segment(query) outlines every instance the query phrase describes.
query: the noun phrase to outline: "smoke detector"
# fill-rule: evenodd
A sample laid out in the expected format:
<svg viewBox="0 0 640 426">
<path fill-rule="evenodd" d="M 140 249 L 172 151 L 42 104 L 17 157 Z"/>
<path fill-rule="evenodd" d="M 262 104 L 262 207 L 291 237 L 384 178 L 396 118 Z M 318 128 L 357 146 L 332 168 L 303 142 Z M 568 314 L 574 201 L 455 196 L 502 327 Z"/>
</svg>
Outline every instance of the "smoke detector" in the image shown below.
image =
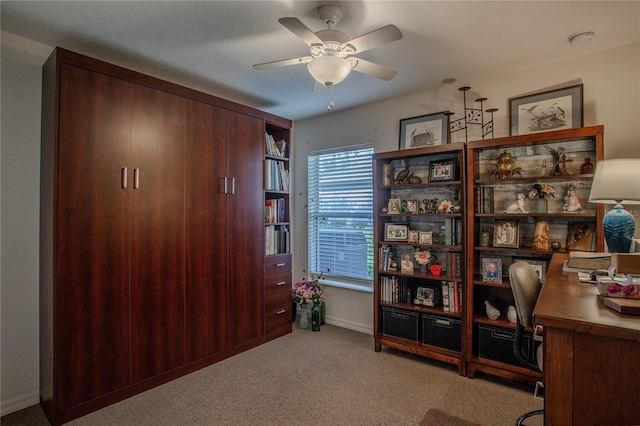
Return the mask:
<svg viewBox="0 0 640 426">
<path fill-rule="evenodd" d="M 583 45 L 588 43 L 595 38 L 595 32 L 590 30 L 581 30 L 569 36 L 568 40 L 572 47 Z"/>
</svg>

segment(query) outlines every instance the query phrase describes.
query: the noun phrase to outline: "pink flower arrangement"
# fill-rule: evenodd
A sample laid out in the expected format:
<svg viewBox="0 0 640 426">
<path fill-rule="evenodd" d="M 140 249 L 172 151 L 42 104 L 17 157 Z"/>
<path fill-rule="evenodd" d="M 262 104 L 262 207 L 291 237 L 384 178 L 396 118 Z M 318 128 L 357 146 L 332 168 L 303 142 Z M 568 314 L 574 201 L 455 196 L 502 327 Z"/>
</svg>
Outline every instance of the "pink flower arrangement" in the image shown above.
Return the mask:
<svg viewBox="0 0 640 426">
<path fill-rule="evenodd" d="M 322 278 L 322 274 L 319 276 L 311 280 L 303 279 L 303 281 L 297 282 L 291 291 L 293 302 L 303 304 L 311 303 L 316 304 L 326 299 L 323 291 L 322 284 L 319 283 L 319 279 Z"/>
<path fill-rule="evenodd" d="M 415 254 L 415 258 L 419 265 L 424 265 L 428 264 L 431 258 L 431 253 L 427 250 L 423 251 L 416 251 Z"/>
<path fill-rule="evenodd" d="M 443 200 L 443 202 L 442 200 L 437 208 L 445 213 L 451 213 L 453 207 L 451 201 L 447 200 Z"/>
<path fill-rule="evenodd" d="M 546 194 L 554 198 L 556 193 L 555 189 L 551 186 L 547 184 L 539 184 L 537 183 L 532 186 L 532 188 L 528 193 L 528 197 L 531 199 L 538 197 L 544 197 Z"/>
</svg>

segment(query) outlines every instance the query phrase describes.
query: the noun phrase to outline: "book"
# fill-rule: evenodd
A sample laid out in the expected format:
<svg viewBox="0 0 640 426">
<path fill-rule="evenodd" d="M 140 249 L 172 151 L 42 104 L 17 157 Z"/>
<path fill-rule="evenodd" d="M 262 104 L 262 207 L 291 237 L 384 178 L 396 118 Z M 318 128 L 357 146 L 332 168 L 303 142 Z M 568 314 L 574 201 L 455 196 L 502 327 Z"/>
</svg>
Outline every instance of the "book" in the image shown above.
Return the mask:
<svg viewBox="0 0 640 426">
<path fill-rule="evenodd" d="M 604 297 L 604 305 L 615 311 L 623 314 L 627 314 L 640 315 L 640 299 L 630 299 L 614 298 Z"/>
<path fill-rule="evenodd" d="M 608 269 L 611 264 L 611 254 L 602 252 L 573 251 L 569 253 L 569 257 L 567 261 L 567 267 L 571 268 L 597 270 L 598 269 Z"/>
</svg>

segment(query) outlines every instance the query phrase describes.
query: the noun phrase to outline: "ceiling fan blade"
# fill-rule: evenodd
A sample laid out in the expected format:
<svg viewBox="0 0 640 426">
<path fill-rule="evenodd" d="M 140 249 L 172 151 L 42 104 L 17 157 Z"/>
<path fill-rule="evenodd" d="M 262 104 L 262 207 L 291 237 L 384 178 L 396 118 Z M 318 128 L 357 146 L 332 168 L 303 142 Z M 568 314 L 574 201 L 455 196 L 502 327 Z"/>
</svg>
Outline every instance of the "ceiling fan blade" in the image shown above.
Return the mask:
<svg viewBox="0 0 640 426">
<path fill-rule="evenodd" d="M 302 57 L 294 58 L 264 63 L 253 65 L 253 68 L 257 70 L 261 70 L 277 68 L 293 65 L 300 64 L 306 64 L 314 58 L 310 56 L 304 56 Z"/>
<path fill-rule="evenodd" d="M 397 27 L 393 25 L 387 25 L 371 32 L 355 38 L 345 43 L 354 47 L 357 53 L 359 53 L 378 46 L 402 39 L 403 35 Z"/>
<path fill-rule="evenodd" d="M 359 58 L 350 57 L 349 60 L 356 59 L 357 63 L 352 69 L 355 71 L 365 74 L 373 76 L 386 81 L 390 80 L 397 74 L 396 70 L 373 63 Z"/>
<path fill-rule="evenodd" d="M 301 39 L 308 45 L 310 46 L 314 44 L 323 44 L 322 40 L 298 19 L 294 17 L 283 17 L 278 20 L 281 24 Z"/>
</svg>

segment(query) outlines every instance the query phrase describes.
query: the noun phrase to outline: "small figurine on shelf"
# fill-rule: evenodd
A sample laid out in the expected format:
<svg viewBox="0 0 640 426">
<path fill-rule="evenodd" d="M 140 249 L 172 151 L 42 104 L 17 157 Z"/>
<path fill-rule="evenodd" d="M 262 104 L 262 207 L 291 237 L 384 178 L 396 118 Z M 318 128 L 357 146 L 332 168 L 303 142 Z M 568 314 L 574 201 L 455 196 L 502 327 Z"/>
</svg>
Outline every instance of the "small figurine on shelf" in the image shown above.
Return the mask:
<svg viewBox="0 0 640 426">
<path fill-rule="evenodd" d="M 408 165 L 406 168 L 398 173 L 394 181 L 395 184 L 401 184 L 406 183 L 406 181 L 410 173 Z"/>
<path fill-rule="evenodd" d="M 537 221 L 535 227 L 534 232 L 533 243 L 532 248 L 536 250 L 549 250 L 550 248 L 548 235 L 549 229 L 549 223 L 545 221 Z"/>
<path fill-rule="evenodd" d="M 525 194 L 521 193 L 517 193 L 517 200 L 506 208 L 505 213 L 527 213 L 527 212 L 524 207 Z"/>
<path fill-rule="evenodd" d="M 509 307 L 508 305 L 507 315 L 507 319 L 508 319 L 510 323 L 514 323 L 514 325 L 517 321 L 517 312 L 514 306 L 510 305 Z"/>
<path fill-rule="evenodd" d="M 499 318 L 500 316 L 500 311 L 492 305 L 490 303 L 488 300 L 485 300 L 485 305 L 486 309 L 485 309 L 487 317 L 491 320 L 495 320 Z"/>
<path fill-rule="evenodd" d="M 570 184 L 568 189 L 567 194 L 564 198 L 565 202 L 563 209 L 563 211 L 570 212 L 579 212 L 582 210 L 581 201 L 577 194 L 575 186 L 572 184 Z"/>
</svg>

